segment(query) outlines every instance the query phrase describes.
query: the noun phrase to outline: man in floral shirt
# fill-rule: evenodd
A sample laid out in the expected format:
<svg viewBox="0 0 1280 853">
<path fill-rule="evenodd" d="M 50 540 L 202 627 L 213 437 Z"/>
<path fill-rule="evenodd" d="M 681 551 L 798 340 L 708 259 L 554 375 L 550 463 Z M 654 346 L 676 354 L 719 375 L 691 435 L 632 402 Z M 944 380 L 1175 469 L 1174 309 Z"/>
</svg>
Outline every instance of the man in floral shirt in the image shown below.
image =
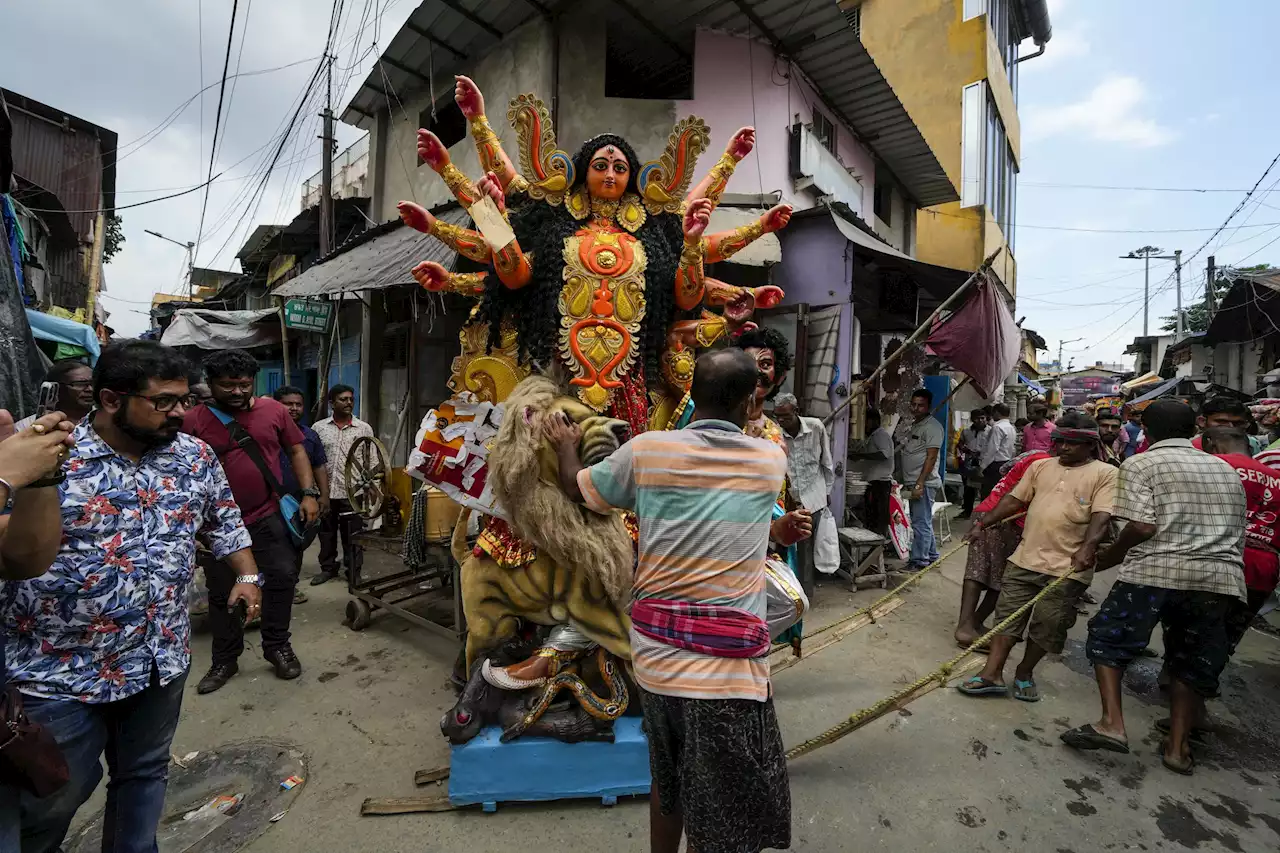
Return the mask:
<svg viewBox="0 0 1280 853">
<path fill-rule="evenodd" d="M 19 803 L 0 803 L 0 850 L 45 853 L 58 850 L 76 812 L 102 780 L 101 760 L 105 752 L 112 778 L 107 795 L 103 850 L 154 851 L 157 826 L 162 815 L 170 750 L 190 661 L 187 591 L 193 577 L 196 532 L 205 532 L 216 556 L 235 566 L 239 577 L 230 601 L 244 601 L 250 614 L 256 614 L 260 598 L 248 534 L 217 458 L 206 443 L 179 432 L 184 412 L 190 405 L 187 362 L 175 351 L 154 341 L 127 341 L 104 350 L 94 376 L 95 411 L 72 432 L 73 446 L 60 487 L 63 539 L 50 571 L 33 580 L 0 584 L 0 632 L 7 636 L 7 677 L 23 694 L 28 714 L 55 737 L 72 771 L 69 784 L 48 799 L 22 794 Z"/>
</svg>

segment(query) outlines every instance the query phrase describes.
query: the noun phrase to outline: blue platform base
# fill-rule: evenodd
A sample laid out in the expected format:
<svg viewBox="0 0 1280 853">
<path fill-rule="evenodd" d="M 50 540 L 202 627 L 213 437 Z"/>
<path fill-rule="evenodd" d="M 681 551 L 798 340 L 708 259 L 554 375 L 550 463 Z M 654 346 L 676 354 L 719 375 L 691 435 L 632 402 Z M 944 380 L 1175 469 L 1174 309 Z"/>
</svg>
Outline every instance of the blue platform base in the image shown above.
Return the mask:
<svg viewBox="0 0 1280 853">
<path fill-rule="evenodd" d="M 619 796 L 648 794 L 651 786 L 647 740 L 638 717 L 624 717 L 614 723 L 615 743 L 593 742 L 570 744 L 547 738 L 520 738 L 506 745 L 500 742 L 502 728 L 495 726 L 487 727 L 473 740 L 461 746 L 452 746 L 449 784 L 449 801 L 454 806 L 481 804 L 486 812 L 495 811 L 499 802 L 534 801 L 599 797 L 604 805 L 615 805 Z"/>
</svg>

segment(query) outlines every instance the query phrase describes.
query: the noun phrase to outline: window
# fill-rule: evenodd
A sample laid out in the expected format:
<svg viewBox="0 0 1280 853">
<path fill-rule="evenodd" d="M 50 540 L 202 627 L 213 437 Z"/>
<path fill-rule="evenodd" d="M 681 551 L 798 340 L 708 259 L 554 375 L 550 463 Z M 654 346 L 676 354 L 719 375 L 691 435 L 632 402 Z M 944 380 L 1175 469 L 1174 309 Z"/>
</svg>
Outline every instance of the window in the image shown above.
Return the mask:
<svg viewBox="0 0 1280 853">
<path fill-rule="evenodd" d="M 843 14 L 850 29 L 852 30 L 854 37 L 860 39 L 861 15 L 861 4 L 843 9 Z"/>
<path fill-rule="evenodd" d="M 986 120 L 984 153 L 983 201 L 992 217 L 999 225 L 1006 239 L 1011 242 L 1015 199 L 1017 170 L 1004 126 L 994 101 L 988 96 L 986 106 Z"/>
<path fill-rule="evenodd" d="M 834 154 L 836 150 L 836 129 L 834 124 L 824 115 L 815 109 L 812 114 L 812 131 L 814 135 L 828 151 Z"/>
<path fill-rule="evenodd" d="M 1017 167 L 999 111 L 983 81 L 964 87 L 963 99 L 961 207 L 984 205 L 998 224 L 1012 248 L 1016 193 Z"/>
<path fill-rule="evenodd" d="M 880 219 L 886 226 L 892 227 L 892 188 L 890 182 L 877 180 L 875 186 L 873 198 L 873 209 L 876 217 Z"/>
<path fill-rule="evenodd" d="M 982 203 L 983 145 L 983 112 L 987 99 L 985 83 L 980 81 L 964 87 L 962 99 L 962 150 L 961 207 L 972 207 Z"/>
<path fill-rule="evenodd" d="M 693 97 L 693 55 L 691 39 L 687 48 L 666 38 L 661 37 L 638 23 L 623 10 L 610 9 L 606 26 L 605 97 L 668 100 L 687 100 Z"/>
<path fill-rule="evenodd" d="M 436 114 L 433 121 L 431 108 L 424 109 L 419 115 L 419 127 L 429 130 L 439 137 L 443 145 L 448 148 L 463 140 L 467 136 L 468 122 L 450 94 L 447 98 L 442 98 L 435 110 Z M 418 166 L 422 165 L 424 161 L 419 157 Z"/>
</svg>

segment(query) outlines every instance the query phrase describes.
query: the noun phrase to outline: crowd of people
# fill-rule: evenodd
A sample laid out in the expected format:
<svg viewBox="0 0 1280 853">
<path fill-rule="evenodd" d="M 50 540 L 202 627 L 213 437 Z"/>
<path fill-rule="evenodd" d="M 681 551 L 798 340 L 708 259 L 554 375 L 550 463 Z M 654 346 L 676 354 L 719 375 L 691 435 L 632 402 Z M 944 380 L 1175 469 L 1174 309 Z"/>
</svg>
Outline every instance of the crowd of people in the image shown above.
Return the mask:
<svg viewBox="0 0 1280 853">
<path fill-rule="evenodd" d="M 328 393 L 331 416 L 304 427 L 305 394 L 287 385 L 268 398 L 254 395 L 257 362 L 241 351 L 213 352 L 198 375 L 179 353 L 154 341 L 127 341 L 106 348 L 92 373 L 81 365 L 54 365 L 63 410 L 16 423 L 0 412 L 0 690 L 57 744 L 54 753 L 0 764 L 0 850 L 57 852 L 76 812 L 109 774 L 103 850 L 153 851 L 166 791 L 170 749 L 192 660 L 187 599 L 201 565 L 209 591 L 213 659 L 196 692 L 216 691 L 237 674 L 247 619 L 260 621 L 263 656 L 281 680 L 303 671 L 289 634 L 304 549 L 315 532 L 321 537 L 319 584 L 360 570 L 361 557 L 343 471 L 352 443 L 372 430 L 353 416 L 354 390 L 339 384 Z M 1232 402 L 1208 401 L 1198 416 L 1185 403 L 1160 399 L 1127 423 L 1114 413 L 1050 415 L 1038 405 L 1019 431 L 1002 403 L 974 414 L 960 448 L 968 511 L 974 516 L 956 641 L 967 646 L 996 624 L 984 670 L 958 685 L 962 694 L 1042 701 L 1035 668 L 1045 655 L 1060 653 L 1095 573 L 1120 567 L 1114 585 L 1089 623 L 1087 653 L 1097 672 L 1102 714 L 1061 736 L 1072 748 L 1129 751 L 1119 687 L 1124 669 L 1146 649 L 1156 624 L 1164 627 L 1164 671 L 1171 707 L 1162 761 L 1177 773 L 1192 773 L 1191 737 L 1234 649 L 1280 578 L 1280 473 L 1255 457 L 1247 409 Z M 634 670 L 651 745 L 653 849 L 675 851 L 683 834 L 698 850 L 784 848 L 790 841 L 790 789 L 768 674 L 764 555 L 812 539 L 806 560 L 823 572 L 839 562 L 824 515 L 836 471 L 823 421 L 803 416 L 790 394 L 774 400 L 780 441 L 751 434 L 762 371 L 751 351 L 729 347 L 699 357 L 692 382 L 692 419 L 683 429 L 642 434 L 590 468 L 579 462 L 577 426 L 554 418 L 544 428 L 558 455 L 561 488 L 592 512 L 631 510 L 639 517 L 638 563 L 632 596 Z M 874 410 L 868 413 L 868 439 L 850 455 L 869 464 L 869 512 L 885 512 L 896 457 L 913 506 L 912 568 L 936 561 L 931 504 L 940 487 L 944 436 L 927 389 L 914 392 L 905 441 L 896 449 Z M 1010 686 L 1003 674 L 1015 644 L 1027 642 Z M 797 506 L 779 515 L 780 494 Z M 731 497 L 735 523 L 722 518 Z"/>
<path fill-rule="evenodd" d="M 1139 412 L 1066 413 L 1052 423 L 1046 407 L 1032 406 L 1020 455 L 992 451 L 1007 440 L 987 426 L 988 411 L 974 411 L 961 440 L 961 460 L 983 473 L 983 501 L 974 506 L 973 479 L 965 475 L 965 510 L 973 515 L 956 641 L 966 648 L 988 632 L 987 619 L 997 628 L 984 669 L 958 686 L 968 696 L 1008 695 L 1032 703 L 1042 698 L 1034 677 L 1035 665 L 1047 654 L 1061 653 L 1095 573 L 1119 566 L 1118 576 L 1088 627 L 1087 654 L 1096 670 L 1102 705 L 1101 719 L 1066 731 L 1061 739 L 1071 747 L 1129 752 L 1119 688 L 1125 667 L 1146 651 L 1156 624 L 1163 627 L 1164 662 L 1160 682 L 1169 691 L 1171 715 L 1159 725 L 1166 734 L 1161 762 L 1176 773 L 1192 773 L 1191 732 L 1205 722 L 1204 700 L 1217 696 L 1220 675 L 1250 624 L 1276 589 L 1280 566 L 1277 519 L 1280 515 L 1280 472 L 1254 457 L 1263 450 L 1247 407 L 1232 398 L 1206 400 L 1198 415 L 1185 402 L 1161 398 Z M 1003 672 L 1015 643 L 1027 642 L 1010 689 Z M 999 424 L 1008 415 L 995 406 L 990 414 Z M 998 464 L 994 483 L 988 473 L 988 464 Z"/>
<path fill-rule="evenodd" d="M 200 565 L 209 592 L 212 662 L 197 691 L 204 694 L 222 687 L 237 672 L 246 620 L 260 621 L 263 656 L 280 679 L 295 679 L 303 668 L 290 643 L 290 623 L 304 546 L 317 529 L 322 539 L 321 583 L 339 575 L 338 543 L 341 539 L 347 571 L 361 565 L 341 463 L 353 439 L 372 430 L 352 415 L 353 388 L 337 385 L 328 392 L 332 415 L 311 429 L 301 426 L 304 394 L 294 387 L 279 388 L 273 399 L 253 395 L 258 362 L 240 350 L 214 352 L 197 371 L 180 353 L 157 342 L 138 340 L 109 345 L 93 370 L 74 362 L 55 363 L 47 378 L 59 386 L 59 410 L 18 422 L 0 412 L 0 581 L 0 706 L 24 742 L 0 760 L 0 850 L 40 853 L 59 851 L 75 813 L 102 781 L 104 756 L 109 776 L 102 850 L 152 852 L 164 802 L 170 750 L 192 661 L 188 599 Z M 296 518 L 285 518 L 283 506 L 297 506 Z"/>
</svg>

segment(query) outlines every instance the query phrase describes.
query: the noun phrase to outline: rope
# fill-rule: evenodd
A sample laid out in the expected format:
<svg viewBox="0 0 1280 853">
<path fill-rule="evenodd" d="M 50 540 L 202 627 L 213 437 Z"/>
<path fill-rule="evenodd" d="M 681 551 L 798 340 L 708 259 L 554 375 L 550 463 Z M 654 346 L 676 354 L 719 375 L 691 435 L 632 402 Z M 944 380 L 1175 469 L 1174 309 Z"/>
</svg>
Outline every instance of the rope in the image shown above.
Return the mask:
<svg viewBox="0 0 1280 853">
<path fill-rule="evenodd" d="M 868 606 L 860 609 L 845 618 L 840 619 L 804 636 L 806 640 L 843 626 L 863 616 L 869 617 L 871 624 L 876 624 L 877 619 L 875 610 L 907 588 L 919 582 L 921 578 L 968 545 L 962 541 L 927 566 L 918 571 L 905 581 Z M 1025 511 L 1005 518 L 991 527 L 997 527 L 1019 519 L 1025 515 Z"/>
<path fill-rule="evenodd" d="M 966 650 L 913 683 L 872 705 L 857 712 L 837 725 L 789 750 L 785 755 L 788 760 L 794 759 L 834 742 L 882 715 L 896 704 L 911 694 L 935 681 L 941 686 L 945 686 L 953 670 L 963 659 L 1018 619 L 1049 593 L 1073 575 L 1067 574 L 1055 579 L 1029 601 L 973 643 Z"/>
</svg>

